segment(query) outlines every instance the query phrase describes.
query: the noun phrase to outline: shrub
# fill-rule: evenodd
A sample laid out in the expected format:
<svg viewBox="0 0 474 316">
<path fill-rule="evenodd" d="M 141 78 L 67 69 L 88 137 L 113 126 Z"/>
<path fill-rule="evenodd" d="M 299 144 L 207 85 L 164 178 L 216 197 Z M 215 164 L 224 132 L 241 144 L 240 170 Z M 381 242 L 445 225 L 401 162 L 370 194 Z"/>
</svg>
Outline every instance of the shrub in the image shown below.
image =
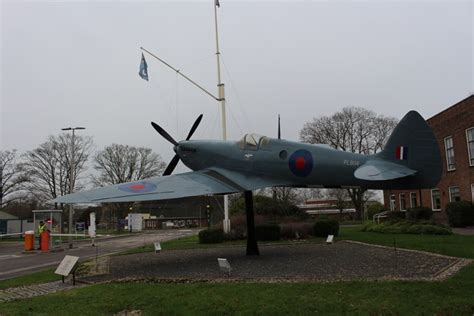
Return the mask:
<svg viewBox="0 0 474 316">
<path fill-rule="evenodd" d="M 320 220 L 316 221 L 313 227 L 314 231 L 314 236 L 323 237 L 327 237 L 325 236 L 332 235 L 336 236 L 338 235 L 339 227 L 339 222 L 334 220 Z"/>
<path fill-rule="evenodd" d="M 377 224 L 367 224 L 363 229 L 364 231 L 382 233 L 386 233 L 399 234 L 403 233 L 412 234 L 423 234 L 444 235 L 448 235 L 453 233 L 449 228 L 427 224 L 417 224 L 410 222 L 403 221 L 392 224 L 387 223 Z"/>
<path fill-rule="evenodd" d="M 468 201 L 459 201 L 457 202 L 451 202 L 447 204 L 446 209 L 450 226 L 457 227 L 463 227 L 468 226 L 474 224 L 474 204 Z"/>
<path fill-rule="evenodd" d="M 256 229 L 256 236 L 257 240 L 266 241 L 279 240 L 280 238 L 280 226 L 279 226 L 275 224 L 265 224 L 261 225 L 257 225 L 255 229 Z"/>
<path fill-rule="evenodd" d="M 280 235 L 282 238 L 289 239 L 296 239 L 300 238 L 304 239 L 309 237 L 312 235 L 313 231 L 313 223 L 301 222 L 289 222 L 291 223 L 286 223 L 280 224 Z"/>
<path fill-rule="evenodd" d="M 407 219 L 412 221 L 429 220 L 433 217 L 433 212 L 430 208 L 426 207 L 416 207 L 407 210 L 406 217 Z"/>
<path fill-rule="evenodd" d="M 387 213 L 387 220 L 391 222 L 396 222 L 401 221 L 406 219 L 406 212 L 394 211 L 392 211 Z"/>
<path fill-rule="evenodd" d="M 446 228 L 432 225 L 428 225 L 426 224 L 424 225 L 416 224 L 409 227 L 407 233 L 412 234 L 423 234 L 442 235 L 446 235 L 453 234 L 451 230 Z"/>
<path fill-rule="evenodd" d="M 367 218 L 371 220 L 375 214 L 380 213 L 386 210 L 384 207 L 384 205 L 379 202 L 375 202 L 370 204 L 367 206 L 366 218 Z"/>
<path fill-rule="evenodd" d="M 203 230 L 199 232 L 199 243 L 203 243 L 207 244 L 212 243 L 219 243 L 223 242 L 224 238 L 224 233 L 222 229 L 218 228 L 219 229 L 209 229 Z"/>
</svg>

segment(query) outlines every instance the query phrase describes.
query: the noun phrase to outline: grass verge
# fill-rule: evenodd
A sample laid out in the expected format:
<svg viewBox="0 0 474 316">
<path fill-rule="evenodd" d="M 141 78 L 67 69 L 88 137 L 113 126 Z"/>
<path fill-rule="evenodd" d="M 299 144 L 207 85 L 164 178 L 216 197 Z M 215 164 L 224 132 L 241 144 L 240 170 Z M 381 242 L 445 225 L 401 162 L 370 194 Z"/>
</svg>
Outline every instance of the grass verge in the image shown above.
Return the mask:
<svg viewBox="0 0 474 316">
<path fill-rule="evenodd" d="M 141 310 L 146 315 L 166 314 L 181 315 L 252 314 L 274 314 L 278 315 L 289 314 L 315 314 L 332 315 L 337 314 L 386 315 L 471 315 L 474 311 L 474 264 L 463 269 L 460 274 L 445 282 L 345 282 L 323 283 L 267 284 L 246 283 L 220 284 L 199 283 L 195 284 L 137 284 L 133 283 L 97 285 L 25 300 L 0 304 L 0 313 L 4 315 L 57 314 L 71 315 L 80 310 L 82 315 L 110 315 L 125 310 Z"/>
<path fill-rule="evenodd" d="M 132 283 L 97 285 L 25 300 L 0 304 L 0 315 L 55 314 L 60 310 L 64 314 L 73 314 L 80 310 L 83 315 L 109 315 L 125 310 L 141 310 L 148 315 L 163 314 L 255 314 L 258 310 L 258 314 L 325 314 L 400 315 L 474 315 L 474 263 L 446 281 L 438 282 L 408 281 L 310 283 L 278 284 L 239 283 L 213 284 L 206 283 L 186 284 L 138 284 Z M 381 245 L 406 248 L 428 251 L 458 257 L 474 258 L 474 236 L 451 235 L 447 236 L 386 234 L 362 232 L 356 227 L 343 227 L 340 232 L 339 240 L 346 239 Z M 164 250 L 202 247 L 213 247 L 217 245 L 200 245 L 196 236 L 191 236 L 161 244 Z M 321 238 L 313 241 L 320 242 Z"/>
</svg>

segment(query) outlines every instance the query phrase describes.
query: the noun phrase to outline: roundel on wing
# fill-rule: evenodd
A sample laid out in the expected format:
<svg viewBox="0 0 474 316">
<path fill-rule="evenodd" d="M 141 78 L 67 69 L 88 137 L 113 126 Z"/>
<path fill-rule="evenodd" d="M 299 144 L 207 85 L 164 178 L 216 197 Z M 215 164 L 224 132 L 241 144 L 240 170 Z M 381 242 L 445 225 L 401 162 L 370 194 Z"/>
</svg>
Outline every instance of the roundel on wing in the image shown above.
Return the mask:
<svg viewBox="0 0 474 316">
<path fill-rule="evenodd" d="M 153 183 L 142 181 L 138 182 L 137 182 L 125 184 L 118 187 L 118 189 L 125 192 L 136 193 L 146 193 L 151 192 L 156 190 L 157 186 Z"/>
<path fill-rule="evenodd" d="M 296 151 L 290 156 L 289 163 L 289 167 L 292 173 L 300 177 L 304 177 L 308 176 L 311 172 L 313 168 L 314 163 L 312 155 L 309 151 L 302 149 Z"/>
</svg>

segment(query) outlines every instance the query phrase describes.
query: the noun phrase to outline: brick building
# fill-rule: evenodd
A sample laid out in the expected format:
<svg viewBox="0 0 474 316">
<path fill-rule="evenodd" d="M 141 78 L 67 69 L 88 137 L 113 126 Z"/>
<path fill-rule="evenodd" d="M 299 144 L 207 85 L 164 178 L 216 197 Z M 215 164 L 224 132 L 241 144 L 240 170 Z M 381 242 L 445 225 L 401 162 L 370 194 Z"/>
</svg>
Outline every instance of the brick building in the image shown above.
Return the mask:
<svg viewBox="0 0 474 316">
<path fill-rule="evenodd" d="M 427 120 L 427 122 L 432 129 L 437 139 L 440 150 L 443 163 L 443 171 L 441 180 L 435 188 L 419 190 L 384 190 L 384 199 L 385 207 L 397 211 L 404 211 L 409 208 L 416 206 L 430 207 L 435 213 L 435 219 L 445 222 L 448 218 L 445 210 L 446 204 L 452 201 L 465 200 L 474 201 L 474 95 L 472 95 L 457 103 Z"/>
</svg>

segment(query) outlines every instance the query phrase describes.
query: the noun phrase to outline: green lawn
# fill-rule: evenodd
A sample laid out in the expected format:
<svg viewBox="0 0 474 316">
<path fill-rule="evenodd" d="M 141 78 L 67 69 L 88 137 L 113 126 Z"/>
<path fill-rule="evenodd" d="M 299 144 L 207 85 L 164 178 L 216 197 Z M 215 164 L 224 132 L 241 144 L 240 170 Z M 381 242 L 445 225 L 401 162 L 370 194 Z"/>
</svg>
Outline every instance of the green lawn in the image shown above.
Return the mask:
<svg viewBox="0 0 474 316">
<path fill-rule="evenodd" d="M 48 269 L 48 270 L 37 272 L 31 274 L 10 279 L 0 281 L 0 289 L 25 285 L 32 284 L 44 283 L 59 280 L 62 278 L 59 276 L 54 274 L 54 269 Z"/>
<path fill-rule="evenodd" d="M 395 245 L 396 247 L 403 248 L 413 249 L 431 252 L 457 257 L 470 258 L 474 259 L 474 236 L 450 235 L 424 235 L 402 234 L 388 234 L 369 232 L 364 232 L 360 231 L 360 227 L 345 227 L 341 229 L 338 239 L 345 239 L 393 247 Z"/>
<path fill-rule="evenodd" d="M 0 304 L 0 315 L 28 315 L 32 314 L 55 315 L 60 314 L 64 315 L 75 314 L 80 311 L 82 315 L 111 315 L 123 310 L 143 310 L 147 315 L 166 314 L 195 315 L 220 314 L 266 314 L 287 315 L 317 313 L 324 315 L 332 314 L 389 315 L 472 315 L 474 311 L 474 265 L 463 270 L 460 274 L 445 282 L 347 282 L 323 283 L 267 284 L 248 284 L 244 283 L 228 284 L 117 284 L 97 285 L 15 302 Z"/>
<path fill-rule="evenodd" d="M 97 285 L 25 300 L 0 304 L 0 315 L 59 314 L 74 314 L 78 311 L 87 315 L 110 315 L 126 309 L 130 310 L 139 309 L 149 315 L 162 314 L 259 314 L 300 314 L 317 313 L 325 315 L 332 314 L 367 315 L 474 315 L 474 263 L 449 280 L 440 282 L 404 281 L 311 283 L 277 284 L 231 283 L 219 284 L 200 283 L 192 284 L 136 284 L 132 283 Z M 341 228 L 341 233 L 338 239 L 348 239 L 377 244 L 393 246 L 395 237 L 396 247 L 417 249 L 461 257 L 474 258 L 474 236 L 444 236 L 398 235 L 361 232 L 355 227 Z M 193 248 L 198 245 L 196 236 L 161 244 L 164 250 L 173 249 Z M 321 238 L 313 241 L 320 242 Z"/>
</svg>

